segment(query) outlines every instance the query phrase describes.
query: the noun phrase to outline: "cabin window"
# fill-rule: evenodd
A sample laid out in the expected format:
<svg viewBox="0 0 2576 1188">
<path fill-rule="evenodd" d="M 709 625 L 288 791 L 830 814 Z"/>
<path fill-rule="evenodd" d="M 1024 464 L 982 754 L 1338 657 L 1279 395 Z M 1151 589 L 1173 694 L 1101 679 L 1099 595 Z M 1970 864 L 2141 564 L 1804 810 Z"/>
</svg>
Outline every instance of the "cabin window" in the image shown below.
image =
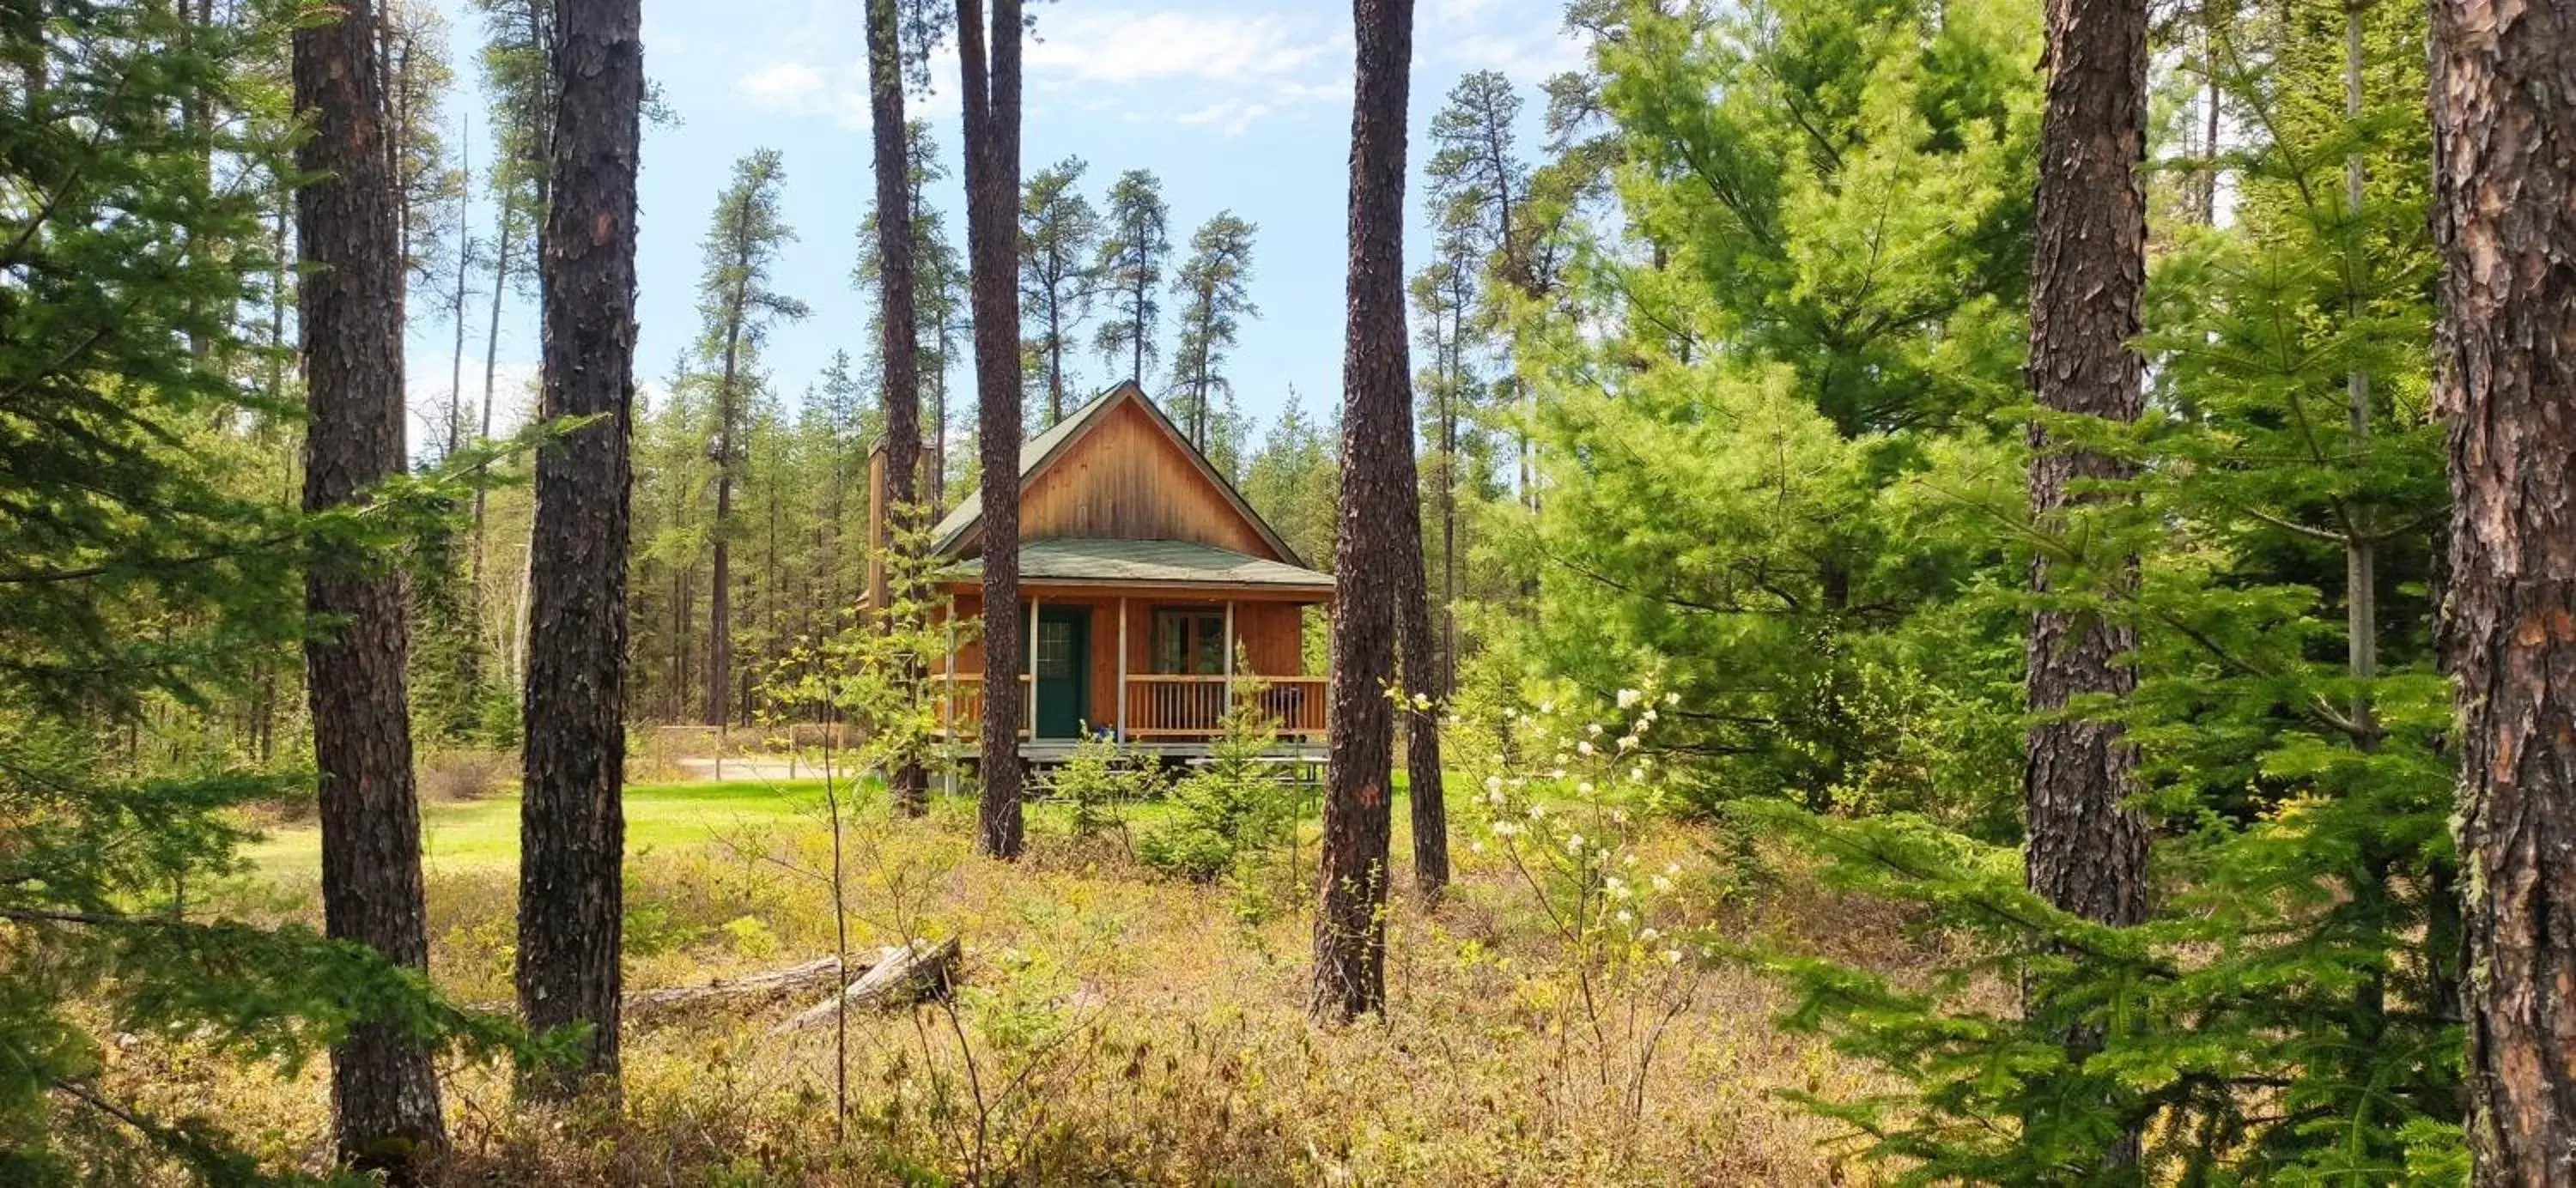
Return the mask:
<svg viewBox="0 0 2576 1188">
<path fill-rule="evenodd" d="M 1222 674 L 1225 666 L 1225 615 L 1220 608 L 1156 608 L 1153 618 L 1152 670 L 1158 674 Z"/>
</svg>

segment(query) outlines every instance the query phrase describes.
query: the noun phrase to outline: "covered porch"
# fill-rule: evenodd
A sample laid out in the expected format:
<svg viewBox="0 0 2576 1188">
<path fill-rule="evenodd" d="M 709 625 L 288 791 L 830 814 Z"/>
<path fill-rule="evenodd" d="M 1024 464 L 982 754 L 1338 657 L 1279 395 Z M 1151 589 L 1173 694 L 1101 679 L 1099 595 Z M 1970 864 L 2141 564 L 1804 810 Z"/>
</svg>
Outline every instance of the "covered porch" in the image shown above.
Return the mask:
<svg viewBox="0 0 2576 1188">
<path fill-rule="evenodd" d="M 1239 706 L 1257 707 L 1288 752 L 1320 751 L 1325 739 L 1327 675 L 1304 672 L 1304 610 L 1330 602 L 1329 576 L 1204 545 L 1169 541 L 1050 540 L 1022 548 L 1021 605 L 1013 616 L 1024 654 L 1019 679 L 1029 691 L 1017 730 L 1029 759 L 1061 758 L 1083 737 L 1104 735 L 1137 747 L 1179 756 L 1203 754 Z M 938 733 L 959 744 L 980 736 L 983 719 L 983 648 L 974 640 L 950 647 L 939 676 Z M 981 561 L 969 561 L 941 573 L 952 624 L 981 617 Z"/>
</svg>

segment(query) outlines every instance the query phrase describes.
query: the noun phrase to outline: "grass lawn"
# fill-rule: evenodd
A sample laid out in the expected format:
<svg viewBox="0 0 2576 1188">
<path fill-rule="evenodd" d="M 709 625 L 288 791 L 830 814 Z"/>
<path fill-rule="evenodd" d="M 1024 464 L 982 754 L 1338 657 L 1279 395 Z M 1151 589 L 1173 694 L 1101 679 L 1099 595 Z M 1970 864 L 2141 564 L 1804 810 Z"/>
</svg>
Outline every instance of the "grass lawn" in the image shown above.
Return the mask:
<svg viewBox="0 0 2576 1188">
<path fill-rule="evenodd" d="M 824 784 L 820 779 L 703 781 L 629 785 L 624 796 L 628 856 L 691 849 L 746 830 L 817 824 L 821 820 Z M 432 802 L 422 807 L 425 866 L 449 872 L 513 867 L 518 855 L 520 796 L 509 794 L 468 801 Z M 319 871 L 319 826 L 310 820 L 277 827 L 242 852 L 263 875 L 313 877 Z M 1069 810 L 1059 803 L 1036 801 L 1027 808 L 1031 829 L 1062 829 Z M 1161 804 L 1127 805 L 1121 814 L 1133 828 L 1156 823 L 1168 810 Z M 858 796 L 882 796 L 882 785 L 871 777 L 858 783 Z M 1397 794 L 1395 813 L 1403 817 L 1405 797 Z"/>
<path fill-rule="evenodd" d="M 701 846 L 723 834 L 764 827 L 808 823 L 821 813 L 823 781 L 814 779 L 786 781 L 711 781 L 629 785 L 624 796 L 628 854 Z M 513 866 L 518 854 L 520 797 L 514 794 L 469 801 L 429 803 L 423 807 L 423 841 L 427 866 L 452 871 Z M 272 829 L 263 839 L 242 851 L 262 872 L 271 875 L 313 875 L 319 868 L 319 824 L 308 821 Z M 864 785 L 870 796 L 877 792 L 873 780 Z"/>
</svg>

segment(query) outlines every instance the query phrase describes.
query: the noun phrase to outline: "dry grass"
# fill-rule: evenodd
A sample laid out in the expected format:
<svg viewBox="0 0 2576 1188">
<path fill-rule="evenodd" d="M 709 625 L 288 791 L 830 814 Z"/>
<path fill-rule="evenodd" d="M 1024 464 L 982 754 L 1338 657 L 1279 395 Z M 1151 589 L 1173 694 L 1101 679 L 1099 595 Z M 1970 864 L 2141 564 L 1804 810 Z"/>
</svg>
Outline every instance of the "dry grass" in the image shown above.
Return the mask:
<svg viewBox="0 0 2576 1188">
<path fill-rule="evenodd" d="M 1014 867 L 969 856 L 962 807 L 944 804 L 926 821 L 858 820 L 849 832 L 854 949 L 908 936 L 963 934 L 968 957 L 954 1002 L 851 1019 L 847 1067 L 851 1113 L 835 1131 L 832 1030 L 769 1037 L 784 1006 L 759 1017 L 701 1016 L 629 1033 L 625 1109 L 614 1117 L 533 1115 L 513 1105 L 503 1069 L 451 1068 L 445 1088 L 458 1153 L 446 1173 L 455 1184 L 1235 1183 L 1272 1184 L 1853 1183 L 1871 1178 L 1832 1156 L 1832 1127 L 1797 1113 L 1775 1091 L 1851 1092 L 1867 1077 L 1811 1040 L 1774 1031 L 1775 994 L 1750 973 L 1718 966 L 1686 975 L 1687 999 L 1642 1063 L 1638 1029 L 1593 1028 L 1532 905 L 1501 872 L 1466 852 L 1455 890 L 1434 912 L 1402 900 L 1391 910 L 1390 1009 L 1382 1020 L 1318 1029 L 1305 1016 L 1310 923 L 1298 907 L 1311 849 L 1216 889 L 1158 880 L 1135 865 L 1115 837 L 1077 842 L 1039 821 L 1028 860 Z M 629 986 L 635 989 L 768 968 L 831 950 L 828 829 L 797 823 L 746 828 L 700 848 L 655 853 L 629 865 Z M 314 1169 L 326 1154 L 327 1093 L 318 1067 L 288 1079 L 140 1046 L 116 1053 L 110 1081 L 147 1102 L 187 1113 L 205 1106 L 279 1165 Z M 430 888 L 436 978 L 463 1001 L 507 1000 L 515 876 L 504 868 L 434 873 Z M 1911 954 L 1882 911 L 1800 885 L 1704 906 L 1729 935 L 1819 937 L 1840 954 L 1893 965 Z M 313 889 L 295 874 L 235 902 L 247 913 L 309 914 Z M 1687 827 L 1668 826 L 1651 843 L 1677 855 L 1702 844 Z M 1644 1065 L 1633 1100 L 1601 1088 Z M 1650 1002 L 1612 997 L 1596 1009 L 1636 1011 Z"/>
</svg>

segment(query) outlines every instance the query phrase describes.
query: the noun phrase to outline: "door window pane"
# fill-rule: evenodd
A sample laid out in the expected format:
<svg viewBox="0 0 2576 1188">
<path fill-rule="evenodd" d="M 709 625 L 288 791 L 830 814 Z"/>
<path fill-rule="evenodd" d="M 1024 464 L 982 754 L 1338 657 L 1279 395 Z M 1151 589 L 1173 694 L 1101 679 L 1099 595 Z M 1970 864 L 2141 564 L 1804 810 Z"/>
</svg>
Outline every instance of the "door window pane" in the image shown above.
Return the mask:
<svg viewBox="0 0 2576 1188">
<path fill-rule="evenodd" d="M 1075 675 L 1073 657 L 1074 623 L 1060 620 L 1052 621 L 1040 620 L 1037 641 L 1037 675 L 1042 679 L 1066 678 Z"/>
</svg>

